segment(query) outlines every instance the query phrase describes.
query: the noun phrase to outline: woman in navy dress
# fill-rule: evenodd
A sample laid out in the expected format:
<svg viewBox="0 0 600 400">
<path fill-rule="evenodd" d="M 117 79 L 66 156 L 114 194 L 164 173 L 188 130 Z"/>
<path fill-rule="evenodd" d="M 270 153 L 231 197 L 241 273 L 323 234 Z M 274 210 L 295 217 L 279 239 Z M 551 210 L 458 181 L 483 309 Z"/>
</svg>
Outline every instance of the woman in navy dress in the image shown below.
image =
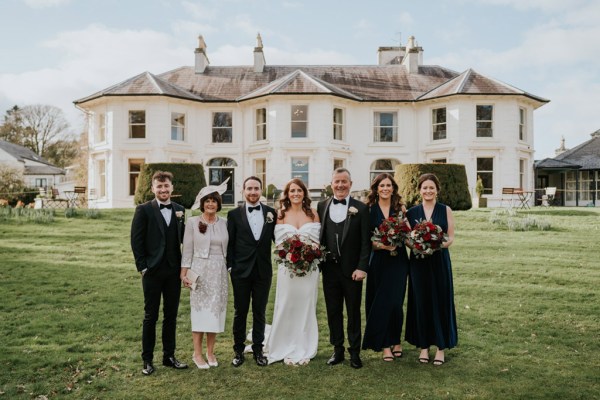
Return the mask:
<svg viewBox="0 0 600 400">
<path fill-rule="evenodd" d="M 403 304 L 406 290 L 409 261 L 405 246 L 386 246 L 378 241 L 373 241 L 369 272 L 366 287 L 366 324 L 362 348 L 383 352 L 383 360 L 390 362 L 402 356 L 401 338 L 403 322 Z M 368 197 L 368 204 L 370 208 L 370 223 L 372 232 L 380 225 L 382 221 L 390 216 L 404 215 L 406 210 L 398 193 L 398 186 L 390 174 L 382 173 L 375 178 L 371 186 L 371 191 Z M 391 251 L 395 251 L 398 255 L 391 255 Z"/>
<path fill-rule="evenodd" d="M 443 243 L 442 249 L 424 258 L 418 258 L 411 251 L 410 264 L 410 273 L 406 328 L 406 340 L 421 349 L 419 359 L 420 363 L 429 363 L 429 346 L 437 347 L 433 362 L 434 365 L 442 365 L 445 360 L 445 350 L 455 347 L 457 343 L 457 328 L 454 301 L 452 270 L 450 256 L 448 248 L 452 243 L 454 238 L 454 223 L 451 208 L 436 201 L 440 188 L 439 179 L 433 174 L 424 174 L 419 178 L 418 186 L 422 200 L 422 204 L 410 208 L 407 213 L 408 222 L 413 226 L 420 220 L 428 220 L 441 227 L 448 236 L 448 241 Z"/>
</svg>

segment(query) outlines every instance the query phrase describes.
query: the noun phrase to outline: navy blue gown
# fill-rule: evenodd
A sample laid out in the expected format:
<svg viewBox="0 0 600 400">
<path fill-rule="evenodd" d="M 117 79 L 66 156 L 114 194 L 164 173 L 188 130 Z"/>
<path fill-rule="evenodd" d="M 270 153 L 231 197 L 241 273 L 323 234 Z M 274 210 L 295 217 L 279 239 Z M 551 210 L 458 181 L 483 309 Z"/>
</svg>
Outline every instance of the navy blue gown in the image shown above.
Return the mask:
<svg viewBox="0 0 600 400">
<path fill-rule="evenodd" d="M 405 337 L 408 342 L 419 348 L 427 348 L 432 345 L 437 346 L 440 350 L 454 348 L 457 343 L 457 327 L 454 300 L 452 270 L 450 256 L 448 249 L 444 248 L 425 258 L 417 258 L 411 251 L 410 264 L 406 328 Z M 446 206 L 436 202 L 430 221 L 440 226 L 447 233 L 448 226 Z M 425 220 L 425 213 L 422 205 L 411 207 L 407 212 L 407 217 L 412 228 L 418 220 Z"/>
<path fill-rule="evenodd" d="M 366 310 L 366 325 L 363 339 L 362 348 L 377 351 L 401 343 L 401 337 L 404 317 L 403 312 L 403 304 L 406 291 L 409 262 L 405 246 L 399 246 L 397 250 L 398 254 L 392 257 L 389 250 L 372 250 L 366 286 L 365 306 Z M 371 232 L 375 229 L 385 218 L 378 204 L 374 204 L 370 210 L 370 218 Z"/>
</svg>

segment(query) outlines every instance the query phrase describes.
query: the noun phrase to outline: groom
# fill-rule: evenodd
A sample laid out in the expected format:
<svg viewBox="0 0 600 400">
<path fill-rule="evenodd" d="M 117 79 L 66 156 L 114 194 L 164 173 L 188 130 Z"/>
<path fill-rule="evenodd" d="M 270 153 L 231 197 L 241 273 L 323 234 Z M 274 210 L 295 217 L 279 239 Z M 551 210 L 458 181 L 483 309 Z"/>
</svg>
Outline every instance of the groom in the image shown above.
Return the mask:
<svg viewBox="0 0 600 400">
<path fill-rule="evenodd" d="M 319 202 L 317 210 L 322 224 L 320 241 L 329 253 L 321 266 L 323 277 L 323 287 L 330 333 L 330 342 L 334 347 L 334 353 L 326 364 L 333 365 L 341 363 L 344 359 L 343 309 L 345 303 L 347 311 L 347 330 L 351 367 L 357 369 L 363 366 L 360 358 L 361 336 L 361 311 L 362 283 L 366 276 L 370 251 L 369 209 L 365 204 L 350 197 L 350 190 L 352 186 L 350 172 L 344 168 L 338 168 L 333 172 L 331 186 L 335 197 Z"/>
<path fill-rule="evenodd" d="M 258 366 L 265 366 L 269 363 L 263 353 L 263 345 L 266 319 L 265 315 L 272 278 L 271 245 L 274 239 L 274 232 L 276 211 L 272 208 L 259 202 L 262 191 L 262 181 L 257 177 L 251 176 L 244 181 L 243 186 L 244 204 L 228 212 L 228 226 L 229 242 L 227 252 L 227 267 L 230 273 L 234 296 L 234 318 L 233 322 L 234 352 L 233 366 L 238 367 L 244 363 L 244 356 L 247 316 L 251 301 L 253 318 L 252 335 L 252 347 L 254 360 Z"/>
</svg>

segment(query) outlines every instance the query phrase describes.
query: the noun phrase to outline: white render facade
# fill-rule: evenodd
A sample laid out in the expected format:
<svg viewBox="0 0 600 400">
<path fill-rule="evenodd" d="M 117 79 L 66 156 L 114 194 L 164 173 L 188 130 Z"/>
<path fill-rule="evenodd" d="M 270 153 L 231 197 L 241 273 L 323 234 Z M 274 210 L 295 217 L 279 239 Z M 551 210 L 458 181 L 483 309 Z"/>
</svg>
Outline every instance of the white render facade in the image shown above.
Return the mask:
<svg viewBox="0 0 600 400">
<path fill-rule="evenodd" d="M 309 189 L 321 189 L 330 183 L 331 173 L 335 167 L 344 166 L 352 172 L 353 190 L 367 189 L 373 176 L 378 172 L 391 171 L 396 164 L 441 162 L 465 165 L 472 195 L 478 175 L 484 179 L 489 206 L 500 205 L 502 187 L 515 187 L 533 191 L 534 180 L 533 167 L 534 157 L 533 112 L 548 101 L 468 70 L 460 74 L 438 67 L 422 67 L 422 51 L 411 39 L 405 48 L 380 48 L 380 61 L 390 49 L 400 55 L 394 62 L 365 67 L 334 66 L 345 74 L 354 74 L 355 80 L 350 84 L 342 78 L 330 78 L 326 67 L 288 66 L 280 73 L 272 66 L 271 74 L 279 74 L 265 84 L 253 82 L 253 87 L 222 101 L 207 98 L 208 90 L 191 89 L 184 82 L 212 80 L 204 88 L 213 86 L 218 73 L 229 78 L 244 67 L 211 67 L 199 57 L 206 50 L 201 39 L 195 67 L 172 71 L 156 76 L 146 72 L 87 98 L 76 101 L 77 106 L 88 114 L 90 147 L 88 188 L 92 188 L 91 205 L 100 208 L 134 207 L 133 198 L 140 163 L 177 162 L 199 163 L 204 166 L 207 182 L 218 183 L 231 175 L 231 186 L 225 203 L 234 204 L 242 199 L 242 184 L 245 176 L 256 175 L 281 190 L 292 176 L 302 177 Z M 396 74 L 411 87 L 406 93 L 388 90 L 378 99 L 378 80 L 383 75 L 399 88 Z M 269 67 L 261 65 L 262 45 L 260 39 L 255 52 L 255 65 L 235 76 L 266 73 Z M 216 93 L 239 90 L 223 86 Z"/>
</svg>

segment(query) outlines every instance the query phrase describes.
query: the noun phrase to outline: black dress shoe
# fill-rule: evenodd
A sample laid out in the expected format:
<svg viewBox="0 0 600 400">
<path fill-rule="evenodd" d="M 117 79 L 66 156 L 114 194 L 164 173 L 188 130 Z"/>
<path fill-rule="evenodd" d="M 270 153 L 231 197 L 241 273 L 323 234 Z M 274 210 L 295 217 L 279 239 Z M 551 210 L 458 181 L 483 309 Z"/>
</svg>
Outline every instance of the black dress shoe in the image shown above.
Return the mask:
<svg viewBox="0 0 600 400">
<path fill-rule="evenodd" d="M 152 362 L 144 362 L 143 367 L 142 374 L 147 376 L 152 374 L 155 370 L 154 366 L 153 366 Z"/>
<path fill-rule="evenodd" d="M 164 358 L 163 361 L 163 365 L 169 367 L 171 367 L 177 369 L 187 369 L 188 365 L 179 361 L 173 356 L 172 357 Z"/>
<path fill-rule="evenodd" d="M 244 363 L 245 359 L 244 354 L 241 352 L 236 352 L 233 361 L 232 359 L 232 364 L 234 367 L 238 367 Z"/>
<path fill-rule="evenodd" d="M 334 352 L 332 356 L 328 359 L 327 364 L 331 366 L 334 365 L 341 363 L 345 359 L 344 357 L 344 353 L 342 352 Z"/>
<path fill-rule="evenodd" d="M 350 361 L 350 366 L 355 369 L 359 369 L 362 368 L 363 364 L 361 359 L 360 359 L 359 355 L 352 355 Z"/>
<path fill-rule="evenodd" d="M 256 351 L 253 356 L 255 361 L 257 365 L 263 367 L 268 365 L 268 359 L 263 355 L 262 351 Z"/>
</svg>

